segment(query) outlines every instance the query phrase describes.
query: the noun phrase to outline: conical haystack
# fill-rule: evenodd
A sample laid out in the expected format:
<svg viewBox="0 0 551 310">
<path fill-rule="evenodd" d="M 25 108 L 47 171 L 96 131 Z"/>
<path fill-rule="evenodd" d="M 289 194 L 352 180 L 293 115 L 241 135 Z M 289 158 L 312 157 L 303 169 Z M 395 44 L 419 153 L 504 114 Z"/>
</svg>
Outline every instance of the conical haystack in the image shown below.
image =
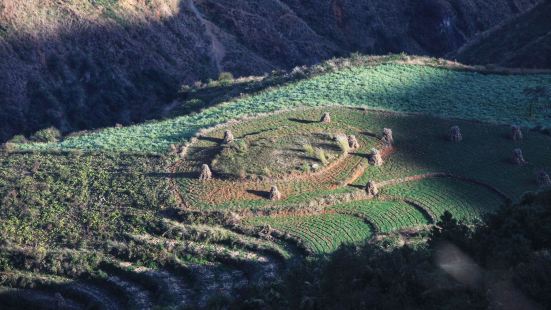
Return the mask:
<svg viewBox="0 0 551 310">
<path fill-rule="evenodd" d="M 512 160 L 514 164 L 521 165 L 526 163 L 526 162 L 523 156 L 522 150 L 518 148 L 513 150 Z"/>
<path fill-rule="evenodd" d="M 511 128 L 511 139 L 515 141 L 518 141 L 523 140 L 523 134 L 521 129 L 520 126 L 514 125 L 512 125 Z"/>
<path fill-rule="evenodd" d="M 356 149 L 360 148 L 360 145 L 357 139 L 354 135 L 349 135 L 348 138 L 348 143 L 350 148 L 352 149 Z"/>
<path fill-rule="evenodd" d="M 322 123 L 331 123 L 331 118 L 329 113 L 327 112 L 325 112 L 322 117 L 320 121 Z"/>
<path fill-rule="evenodd" d="M 544 170 L 540 170 L 537 174 L 537 182 L 540 187 L 551 187 L 551 179 L 548 173 Z"/>
<path fill-rule="evenodd" d="M 373 197 L 378 195 L 379 191 L 377 186 L 375 182 L 371 181 L 369 181 L 366 186 L 366 191 L 369 197 Z"/>
<path fill-rule="evenodd" d="M 231 131 L 230 130 L 226 130 L 224 134 L 224 143 L 227 144 L 228 144 L 234 141 L 234 137 Z"/>
<path fill-rule="evenodd" d="M 372 149 L 371 152 L 369 159 L 370 164 L 374 165 L 375 166 L 380 166 L 384 164 L 380 151 L 376 149 Z"/>
<path fill-rule="evenodd" d="M 383 129 L 383 134 L 382 141 L 386 147 L 391 147 L 394 143 L 393 134 L 392 129 L 386 128 Z"/>
<path fill-rule="evenodd" d="M 270 197 L 269 195 L 270 200 L 275 201 L 281 200 L 282 196 L 277 187 L 278 186 L 272 186 L 270 192 Z"/>
<path fill-rule="evenodd" d="M 457 142 L 461 142 L 463 138 L 459 126 L 454 126 L 450 128 L 449 137 L 450 141 L 457 143 Z"/>
<path fill-rule="evenodd" d="M 201 180 L 208 180 L 212 179 L 212 172 L 211 170 L 207 164 L 203 164 L 201 170 L 201 172 L 199 178 Z"/>
</svg>

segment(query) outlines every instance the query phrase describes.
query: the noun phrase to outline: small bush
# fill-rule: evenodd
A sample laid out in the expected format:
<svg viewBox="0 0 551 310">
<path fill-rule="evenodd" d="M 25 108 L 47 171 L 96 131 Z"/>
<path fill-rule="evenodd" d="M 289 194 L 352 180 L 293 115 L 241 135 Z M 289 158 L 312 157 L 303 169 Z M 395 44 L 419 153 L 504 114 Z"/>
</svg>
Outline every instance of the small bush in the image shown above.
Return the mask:
<svg viewBox="0 0 551 310">
<path fill-rule="evenodd" d="M 234 80 L 234 79 L 233 75 L 229 72 L 221 72 L 218 79 L 218 84 L 222 86 L 229 86 L 233 84 Z"/>
<path fill-rule="evenodd" d="M 229 72 L 221 72 L 219 76 L 219 81 L 230 81 L 234 80 L 234 76 Z"/>
<path fill-rule="evenodd" d="M 16 147 L 15 143 L 7 142 L 0 146 L 0 150 L 7 153 L 11 153 L 11 152 L 15 151 Z"/>
<path fill-rule="evenodd" d="M 32 141 L 48 143 L 49 142 L 57 142 L 61 139 L 61 134 L 59 130 L 54 127 L 50 127 L 36 132 L 31 138 Z"/>
<path fill-rule="evenodd" d="M 15 135 L 8 141 L 9 143 L 18 144 L 23 144 L 28 142 L 28 141 L 25 136 L 21 135 Z"/>
<path fill-rule="evenodd" d="M 303 148 L 305 152 L 309 157 L 316 158 L 316 152 L 314 148 L 311 144 L 305 144 L 304 143 Z"/>
<path fill-rule="evenodd" d="M 345 136 L 338 136 L 336 139 L 337 143 L 343 154 L 348 154 L 350 150 L 350 146 L 348 140 L 349 139 Z"/>
<path fill-rule="evenodd" d="M 316 157 L 323 165 L 327 165 L 328 162 L 327 157 L 324 150 L 320 148 L 316 148 L 315 153 Z"/>
</svg>

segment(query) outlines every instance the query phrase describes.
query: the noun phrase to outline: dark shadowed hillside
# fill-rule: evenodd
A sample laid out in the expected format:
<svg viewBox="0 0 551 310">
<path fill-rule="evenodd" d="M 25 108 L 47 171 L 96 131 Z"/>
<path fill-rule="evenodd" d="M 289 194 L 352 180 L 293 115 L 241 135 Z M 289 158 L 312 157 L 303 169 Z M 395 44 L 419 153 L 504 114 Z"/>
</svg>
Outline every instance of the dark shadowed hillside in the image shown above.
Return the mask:
<svg viewBox="0 0 551 310">
<path fill-rule="evenodd" d="M 527 10 L 539 0 L 468 0 L 411 1 L 407 0 L 375 1 L 335 0 L 306 1 L 284 0 L 245 1 L 227 0 L 80 0 L 64 1 L 42 0 L 3 0 L 0 4 L 0 141 L 19 133 L 29 134 L 41 128 L 54 126 L 65 132 L 111 125 L 118 123 L 126 124 L 160 116 L 163 106 L 171 102 L 181 84 L 218 77 L 220 72 L 228 71 L 237 76 L 266 73 L 276 69 L 316 63 L 328 58 L 356 51 L 379 54 L 401 52 L 441 56 L 459 47 L 476 33 L 488 29 L 503 19 Z"/>
<path fill-rule="evenodd" d="M 495 64 L 503 66 L 534 68 L 551 68 L 551 1 L 547 1 L 531 10 L 503 24 L 498 26 L 475 38 L 458 51 L 454 56 L 460 61 L 472 64 Z"/>
</svg>

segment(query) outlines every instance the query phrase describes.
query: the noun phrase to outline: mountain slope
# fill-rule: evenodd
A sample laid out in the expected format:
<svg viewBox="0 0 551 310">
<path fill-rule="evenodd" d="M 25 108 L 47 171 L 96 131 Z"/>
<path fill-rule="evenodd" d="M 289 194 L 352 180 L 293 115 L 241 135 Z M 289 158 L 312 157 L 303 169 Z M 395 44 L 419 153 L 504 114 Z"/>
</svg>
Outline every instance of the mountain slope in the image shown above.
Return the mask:
<svg viewBox="0 0 551 310">
<path fill-rule="evenodd" d="M 463 66 L 459 64 L 428 58 L 401 56 L 357 56 L 352 58 L 341 58 L 328 61 L 310 68 L 305 79 L 290 79 L 288 83 L 275 84 L 264 90 L 254 92 L 241 91 L 247 95 L 239 95 L 193 114 L 119 128 L 115 127 L 69 136 L 59 143 L 44 143 L 18 144 L 20 148 L 29 150 L 76 149 L 164 154 L 170 151 L 172 144 L 179 145 L 203 129 L 235 119 L 241 119 L 248 116 L 301 107 L 310 107 L 334 105 L 343 105 L 404 112 L 424 113 L 433 115 L 508 124 L 517 124 L 528 127 L 542 126 L 549 127 L 551 110 L 533 115 L 529 114 L 531 98 L 523 93 L 526 87 L 551 85 L 551 74 L 501 74 L 487 70 Z"/>
<path fill-rule="evenodd" d="M 455 57 L 462 62 L 473 64 L 496 64 L 501 66 L 535 68 L 551 68 L 551 2 L 548 1 L 523 14 L 513 19 L 502 25 L 496 27 L 467 44 L 456 53 Z"/>
<path fill-rule="evenodd" d="M 69 1 L 37 0 L 24 1 L 4 0 L 0 7 L 0 142 L 18 133 L 30 134 L 40 128 L 55 126 L 65 132 L 113 125 L 117 122 L 127 124 L 159 116 L 163 106 L 171 102 L 181 84 L 217 77 L 221 71 L 229 71 L 236 75 L 262 74 L 276 69 L 317 63 L 328 58 L 356 51 L 371 53 L 406 52 L 419 54 L 442 55 L 458 47 L 475 34 L 518 12 L 526 11 L 539 0 L 492 1 L 474 0 L 409 1 L 403 0 L 381 1 L 325 0 L 319 1 L 269 0 L 258 1 L 198 0 L 73 0 Z"/>
</svg>

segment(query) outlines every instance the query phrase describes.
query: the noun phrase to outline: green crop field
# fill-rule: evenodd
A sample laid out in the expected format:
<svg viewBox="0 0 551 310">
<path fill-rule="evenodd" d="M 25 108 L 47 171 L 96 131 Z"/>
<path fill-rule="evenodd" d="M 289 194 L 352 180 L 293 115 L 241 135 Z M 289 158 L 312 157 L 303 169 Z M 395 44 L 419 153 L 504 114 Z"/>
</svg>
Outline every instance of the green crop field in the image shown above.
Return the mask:
<svg viewBox="0 0 551 310">
<path fill-rule="evenodd" d="M 345 214 L 360 215 L 374 225 L 378 233 L 389 233 L 406 228 L 423 228 L 432 221 L 424 214 L 413 206 L 401 201 L 389 201 L 369 200 L 337 205 L 330 208 L 338 213 Z"/>
<path fill-rule="evenodd" d="M 409 199 L 417 203 L 429 212 L 429 213 L 438 219 L 445 211 L 449 211 L 455 218 L 469 222 L 479 220 L 483 214 L 494 211 L 501 206 L 505 204 L 505 200 L 495 193 L 485 188 L 478 185 L 456 180 L 444 178 L 435 178 L 396 185 L 384 189 L 384 193 L 391 196 Z"/>
<path fill-rule="evenodd" d="M 351 216 L 338 214 L 325 214 L 321 215 L 295 216 L 269 217 L 256 217 L 246 220 L 247 224 L 258 226 L 263 226 L 268 225 L 273 228 L 279 230 L 289 233 L 300 240 L 306 248 L 315 253 L 328 253 L 334 251 L 341 245 L 347 243 L 358 243 L 371 237 L 372 233 L 371 227 L 360 219 Z"/>
<path fill-rule="evenodd" d="M 349 105 L 404 112 L 417 112 L 440 116 L 501 123 L 516 123 L 524 126 L 551 125 L 550 111 L 533 116 L 529 115 L 529 106 L 531 99 L 523 94 L 524 88 L 551 85 L 551 75 L 503 75 L 451 70 L 427 66 L 388 63 L 374 66 L 351 67 L 320 75 L 312 78 L 270 89 L 254 95 L 215 106 L 196 114 L 163 121 L 158 121 L 122 128 L 108 128 L 92 133 L 67 138 L 59 144 L 34 144 L 20 146 L 26 149 L 75 148 L 93 150 L 163 153 L 168 151 L 170 144 L 180 144 L 200 129 L 248 115 L 306 106 Z"/>
</svg>

